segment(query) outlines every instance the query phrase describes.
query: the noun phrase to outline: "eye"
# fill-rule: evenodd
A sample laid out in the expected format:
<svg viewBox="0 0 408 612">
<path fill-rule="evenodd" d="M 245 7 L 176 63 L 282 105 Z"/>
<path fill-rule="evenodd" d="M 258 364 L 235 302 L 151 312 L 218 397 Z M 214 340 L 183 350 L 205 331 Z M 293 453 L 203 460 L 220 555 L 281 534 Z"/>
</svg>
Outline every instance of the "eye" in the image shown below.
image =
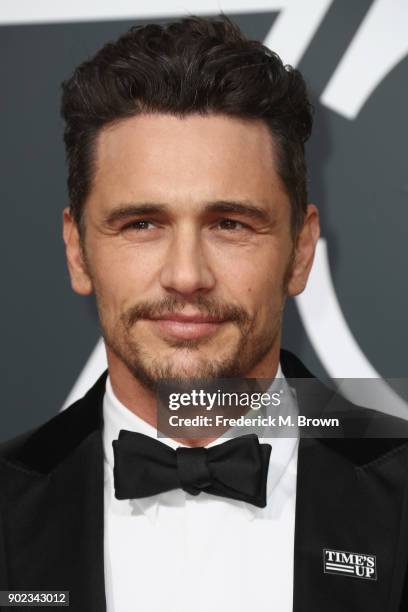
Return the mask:
<svg viewBox="0 0 408 612">
<path fill-rule="evenodd" d="M 233 219 L 225 218 L 226 219 L 221 219 L 218 223 L 218 224 L 221 229 L 232 230 L 239 230 L 246 229 L 249 227 L 248 226 L 238 221 Z"/>
<path fill-rule="evenodd" d="M 155 226 L 151 221 L 145 220 L 141 220 L 133 221 L 125 225 L 122 229 L 125 230 L 129 230 L 133 229 L 141 231 L 142 230 L 150 230 L 154 228 Z"/>
</svg>

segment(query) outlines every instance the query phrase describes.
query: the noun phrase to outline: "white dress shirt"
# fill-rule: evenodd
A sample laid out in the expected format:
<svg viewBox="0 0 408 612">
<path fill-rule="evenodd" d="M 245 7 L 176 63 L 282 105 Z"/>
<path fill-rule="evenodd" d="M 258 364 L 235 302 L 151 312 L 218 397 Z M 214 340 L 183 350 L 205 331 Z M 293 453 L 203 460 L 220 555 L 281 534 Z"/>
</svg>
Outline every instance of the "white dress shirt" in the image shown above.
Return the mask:
<svg viewBox="0 0 408 612">
<path fill-rule="evenodd" d="M 272 444 L 267 483 L 267 504 L 265 508 L 258 508 L 248 503 L 202 493 L 195 497 L 180 489 L 141 499 L 119 500 L 114 496 L 112 442 L 123 428 L 157 438 L 156 430 L 124 406 L 114 394 L 108 376 L 103 407 L 104 427 L 103 432 L 105 487 L 105 508 L 104 554 L 107 612 L 247 612 L 251 610 L 278 612 L 291 612 L 293 604 L 293 563 L 298 439 L 278 437 L 272 439 L 259 436 L 260 442 Z M 170 438 L 159 439 L 174 449 L 181 445 Z M 208 446 L 226 441 L 222 437 Z M 277 378 L 284 377 L 279 367 Z M 244 434 L 241 428 L 236 435 Z"/>
</svg>

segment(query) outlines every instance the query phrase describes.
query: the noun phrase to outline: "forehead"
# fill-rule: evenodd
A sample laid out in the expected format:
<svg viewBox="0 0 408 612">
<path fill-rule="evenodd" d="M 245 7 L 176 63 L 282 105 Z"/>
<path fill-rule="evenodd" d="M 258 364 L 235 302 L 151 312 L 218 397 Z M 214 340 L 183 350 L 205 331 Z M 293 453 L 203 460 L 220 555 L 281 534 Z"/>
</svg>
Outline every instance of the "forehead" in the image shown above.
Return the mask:
<svg viewBox="0 0 408 612">
<path fill-rule="evenodd" d="M 248 120 L 222 115 L 189 115 L 183 118 L 165 114 L 147 114 L 125 119 L 102 129 L 96 141 L 95 162 L 96 167 L 91 196 L 95 196 L 105 205 L 133 199 L 182 204 L 188 202 L 190 207 L 199 206 L 200 202 L 216 199 L 246 199 L 266 203 L 285 193 L 276 169 L 276 156 L 275 145 L 267 125 L 262 120 Z"/>
</svg>

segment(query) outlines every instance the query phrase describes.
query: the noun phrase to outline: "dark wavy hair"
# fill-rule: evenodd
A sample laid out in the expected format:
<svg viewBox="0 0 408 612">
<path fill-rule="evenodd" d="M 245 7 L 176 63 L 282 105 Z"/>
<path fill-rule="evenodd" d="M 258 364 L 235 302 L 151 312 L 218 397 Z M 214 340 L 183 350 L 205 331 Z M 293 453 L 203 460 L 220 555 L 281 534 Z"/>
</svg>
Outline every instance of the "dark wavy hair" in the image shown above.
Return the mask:
<svg viewBox="0 0 408 612">
<path fill-rule="evenodd" d="M 106 44 L 93 58 L 77 67 L 71 77 L 63 82 L 62 115 L 66 125 L 64 135 L 68 166 L 68 189 L 71 212 L 83 236 L 83 208 L 91 187 L 94 165 L 95 139 L 102 127 L 116 121 L 143 113 L 167 113 L 181 117 L 191 114 L 223 114 L 243 118 L 264 120 L 269 128 L 277 148 L 277 170 L 291 200 L 291 229 L 294 237 L 302 225 L 307 204 L 307 174 L 304 151 L 304 145 L 310 135 L 312 126 L 312 109 L 302 75 L 290 66 L 284 66 L 279 56 L 257 41 L 248 39 L 228 17 L 213 19 L 190 17 L 165 25 L 151 24 L 133 27 L 116 41 Z"/>
</svg>

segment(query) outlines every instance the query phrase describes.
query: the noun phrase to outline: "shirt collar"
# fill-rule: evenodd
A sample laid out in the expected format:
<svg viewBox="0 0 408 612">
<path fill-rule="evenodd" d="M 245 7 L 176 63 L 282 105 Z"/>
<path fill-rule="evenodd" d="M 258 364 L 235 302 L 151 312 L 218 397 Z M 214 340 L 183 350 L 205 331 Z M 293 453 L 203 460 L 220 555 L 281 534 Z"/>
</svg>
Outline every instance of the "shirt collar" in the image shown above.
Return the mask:
<svg viewBox="0 0 408 612">
<path fill-rule="evenodd" d="M 150 520 L 154 520 L 156 516 L 159 502 L 164 494 L 166 498 L 166 503 L 177 504 L 185 503 L 186 494 L 181 490 L 173 491 L 146 498 L 131 500 L 118 500 L 114 497 L 113 478 L 113 471 L 114 459 L 112 442 L 118 438 L 121 429 L 137 432 L 157 439 L 157 430 L 121 403 L 115 394 L 108 375 L 103 403 L 103 442 L 104 456 L 109 479 L 111 483 L 112 495 L 115 505 L 122 505 L 127 502 L 132 504 L 132 513 L 138 511 L 146 515 Z M 256 431 L 252 428 L 249 433 L 257 433 L 260 443 L 269 443 L 272 447 L 269 465 L 267 483 L 267 498 L 269 498 L 285 471 L 298 445 L 297 428 L 294 428 L 293 437 L 288 438 L 278 437 L 269 438 L 264 429 L 260 428 Z M 289 388 L 279 363 L 277 374 L 268 391 L 272 393 L 283 386 L 286 397 L 285 410 L 290 406 L 291 414 L 297 414 L 297 404 L 294 391 Z M 244 502 L 229 500 L 233 503 L 240 504 L 245 510 L 250 518 L 254 518 L 268 515 L 268 506 L 263 509 Z M 226 438 L 231 438 L 247 433 L 241 428 L 233 428 L 225 435 L 208 444 L 207 448 L 224 442 Z M 184 445 L 170 438 L 160 438 L 160 441 L 174 449 Z"/>
</svg>

